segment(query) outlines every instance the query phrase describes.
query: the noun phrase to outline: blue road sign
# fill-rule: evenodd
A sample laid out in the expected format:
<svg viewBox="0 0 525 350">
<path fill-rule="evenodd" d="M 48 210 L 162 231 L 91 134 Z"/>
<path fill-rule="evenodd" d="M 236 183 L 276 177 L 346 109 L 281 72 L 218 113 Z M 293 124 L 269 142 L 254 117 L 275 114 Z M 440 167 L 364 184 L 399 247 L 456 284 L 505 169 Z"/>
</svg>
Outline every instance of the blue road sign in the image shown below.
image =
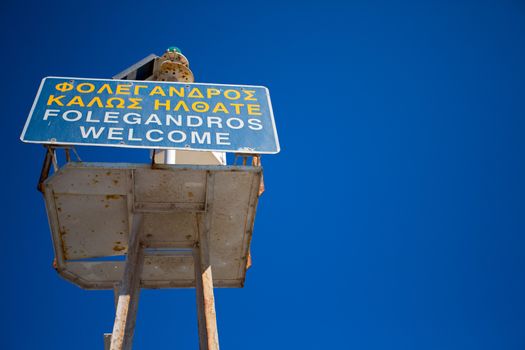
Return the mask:
<svg viewBox="0 0 525 350">
<path fill-rule="evenodd" d="M 218 151 L 241 153 L 279 153 L 279 144 L 268 89 L 258 86 L 115 80 L 69 78 L 65 77 L 48 77 L 43 79 L 20 139 L 29 143 L 110 146 L 118 147 Z"/>
</svg>

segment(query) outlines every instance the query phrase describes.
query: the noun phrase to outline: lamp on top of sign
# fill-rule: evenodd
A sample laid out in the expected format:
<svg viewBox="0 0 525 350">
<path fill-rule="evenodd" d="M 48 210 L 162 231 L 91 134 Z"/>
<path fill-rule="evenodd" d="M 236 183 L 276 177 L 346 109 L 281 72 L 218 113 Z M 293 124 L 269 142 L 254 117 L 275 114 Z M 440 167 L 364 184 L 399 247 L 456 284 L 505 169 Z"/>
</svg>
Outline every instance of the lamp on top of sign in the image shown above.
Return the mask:
<svg viewBox="0 0 525 350">
<path fill-rule="evenodd" d="M 84 79 L 61 77 L 50 77 L 43 79 L 20 139 L 29 143 L 110 146 L 136 148 L 176 149 L 263 154 L 279 153 L 279 144 L 268 89 L 260 86 L 118 80 Z"/>
</svg>

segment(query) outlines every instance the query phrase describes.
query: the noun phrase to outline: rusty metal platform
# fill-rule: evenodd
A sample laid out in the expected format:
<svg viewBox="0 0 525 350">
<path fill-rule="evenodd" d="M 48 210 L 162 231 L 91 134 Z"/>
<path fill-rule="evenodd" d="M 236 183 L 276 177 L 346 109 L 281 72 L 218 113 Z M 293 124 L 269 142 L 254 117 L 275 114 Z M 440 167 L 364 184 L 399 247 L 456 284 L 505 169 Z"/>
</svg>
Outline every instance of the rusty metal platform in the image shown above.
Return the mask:
<svg viewBox="0 0 525 350">
<path fill-rule="evenodd" d="M 122 279 L 134 215 L 141 214 L 141 241 L 145 254 L 141 282 L 141 288 L 179 288 L 196 286 L 192 250 L 198 242 L 199 232 L 203 230 L 208 215 L 210 230 L 209 238 L 211 263 L 215 287 L 242 287 L 244 283 L 262 173 L 262 167 L 249 166 L 156 165 L 154 169 L 149 165 L 102 163 L 78 163 L 70 162 L 44 182 L 43 189 L 56 257 L 56 270 L 66 279 L 85 289 L 111 289 Z"/>
</svg>

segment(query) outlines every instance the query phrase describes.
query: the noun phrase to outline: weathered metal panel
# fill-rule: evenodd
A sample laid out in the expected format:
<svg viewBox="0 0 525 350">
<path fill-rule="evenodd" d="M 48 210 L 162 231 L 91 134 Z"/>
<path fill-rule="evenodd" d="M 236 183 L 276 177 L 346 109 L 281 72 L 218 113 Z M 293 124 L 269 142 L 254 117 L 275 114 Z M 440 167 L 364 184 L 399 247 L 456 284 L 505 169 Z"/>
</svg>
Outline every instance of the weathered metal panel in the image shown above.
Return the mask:
<svg viewBox="0 0 525 350">
<path fill-rule="evenodd" d="M 131 218 L 134 212 L 143 215 L 143 229 L 140 239 L 145 248 L 167 248 L 190 249 L 198 242 L 199 230 L 204 230 L 207 201 L 213 201 L 214 209 L 210 219 L 210 257 L 216 287 L 241 287 L 244 282 L 262 169 L 258 167 L 200 166 L 165 165 L 156 170 L 144 165 L 123 164 L 69 163 L 45 182 L 44 191 L 57 260 L 57 270 L 67 279 L 84 288 L 101 289 L 111 289 L 121 279 L 124 266 L 123 261 L 99 261 L 109 259 L 113 256 L 125 255 L 127 251 Z M 142 279 L 143 288 L 193 287 L 195 283 L 192 258 L 164 251 L 162 255 L 146 255 Z M 213 198 L 207 198 L 208 175 L 213 175 L 215 186 Z M 85 260 L 91 258 L 100 259 L 96 261 Z"/>
<path fill-rule="evenodd" d="M 64 258 L 70 260 L 117 255 L 121 255 L 127 252 L 128 232 L 128 214 L 126 196 L 113 194 L 109 195 L 67 194 L 55 193 L 55 202 L 57 206 L 60 238 L 64 246 Z"/>
<path fill-rule="evenodd" d="M 135 191 L 135 203 L 203 203 L 205 199 L 206 173 L 200 170 L 182 169 L 174 177 L 173 172 L 163 170 L 147 169 L 134 169 Z"/>
<path fill-rule="evenodd" d="M 169 213 L 151 213 L 145 215 L 143 240 L 148 246 L 152 247 L 179 248 L 192 247 L 196 239 L 196 221 L 195 214 L 188 212 L 173 212 Z"/>
<path fill-rule="evenodd" d="M 68 171 L 66 166 L 53 175 L 53 190 L 58 193 L 71 194 L 85 194 L 92 195 L 96 194 L 103 195 L 127 195 L 127 187 L 126 178 L 130 175 L 129 170 L 116 168 L 93 168 L 75 167 L 75 171 Z"/>
</svg>

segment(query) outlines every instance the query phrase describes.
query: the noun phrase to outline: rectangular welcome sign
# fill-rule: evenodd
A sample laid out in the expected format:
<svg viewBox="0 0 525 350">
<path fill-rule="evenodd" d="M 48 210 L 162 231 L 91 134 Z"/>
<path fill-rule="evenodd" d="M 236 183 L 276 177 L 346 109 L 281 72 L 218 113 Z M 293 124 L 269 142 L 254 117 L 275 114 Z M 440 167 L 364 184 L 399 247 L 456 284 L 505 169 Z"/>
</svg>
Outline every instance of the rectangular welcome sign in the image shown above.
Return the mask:
<svg viewBox="0 0 525 350">
<path fill-rule="evenodd" d="M 279 144 L 268 89 L 260 86 L 210 84 L 69 78 L 65 77 L 48 77 L 43 79 L 21 137 L 23 142 L 64 145 L 89 145 L 157 149 L 176 149 L 231 152 L 240 153 L 279 153 Z"/>
</svg>

